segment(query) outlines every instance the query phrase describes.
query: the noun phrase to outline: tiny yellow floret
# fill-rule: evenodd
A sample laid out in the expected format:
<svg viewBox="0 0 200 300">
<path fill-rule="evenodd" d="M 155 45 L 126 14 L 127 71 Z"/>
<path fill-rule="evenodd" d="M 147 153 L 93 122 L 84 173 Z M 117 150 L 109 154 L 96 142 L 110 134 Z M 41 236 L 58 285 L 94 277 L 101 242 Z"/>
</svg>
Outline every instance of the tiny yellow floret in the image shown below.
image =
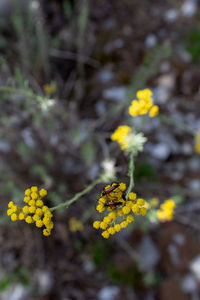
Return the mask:
<svg viewBox="0 0 200 300">
<path fill-rule="evenodd" d="M 38 187 L 36 186 L 32 186 L 31 189 L 32 194 L 33 193 L 37 193 L 38 191 Z"/>
<path fill-rule="evenodd" d="M 31 206 L 30 208 L 29 206 L 29 213 L 33 214 L 34 212 L 35 214 L 36 208 L 35 206 Z"/>
<path fill-rule="evenodd" d="M 22 210 L 23 210 L 23 213 L 28 214 L 29 212 L 29 207 L 28 206 L 24 206 Z"/>
<path fill-rule="evenodd" d="M 38 198 L 38 194 L 36 192 L 32 192 L 31 194 L 31 198 L 34 200 L 37 200 Z"/>
<path fill-rule="evenodd" d="M 16 213 L 13 213 L 11 216 L 11 220 L 14 221 L 16 221 L 18 218 Z"/>
<path fill-rule="evenodd" d="M 23 220 L 25 217 L 24 213 L 19 213 L 19 220 Z"/>
<path fill-rule="evenodd" d="M 157 114 L 158 116 L 159 111 L 159 107 L 156 105 L 155 105 L 150 109 L 149 114 L 149 116 L 152 118 L 156 116 Z"/>
<path fill-rule="evenodd" d="M 44 205 L 43 201 L 41 200 L 37 200 L 36 202 L 36 206 L 41 207 Z"/>
<path fill-rule="evenodd" d="M 96 229 L 99 229 L 100 227 L 100 223 L 102 222 L 98 221 L 96 221 L 93 223 L 93 227 Z"/>
<path fill-rule="evenodd" d="M 24 202 L 26 203 L 30 203 L 28 202 L 32 199 L 28 196 L 25 196 L 24 198 Z"/>
<path fill-rule="evenodd" d="M 27 216 L 25 219 L 25 222 L 29 224 L 33 222 L 33 218 L 31 216 Z"/>
<path fill-rule="evenodd" d="M 103 231 L 102 234 L 103 237 L 107 239 L 109 238 L 109 232 L 107 231 Z"/>
<path fill-rule="evenodd" d="M 30 189 L 26 189 L 25 191 L 25 195 L 28 196 L 32 195 L 31 194 L 31 190 Z"/>
<path fill-rule="evenodd" d="M 13 201 L 11 201 L 8 203 L 8 207 L 11 208 L 12 208 L 14 204 Z"/>
<path fill-rule="evenodd" d="M 47 195 L 47 191 L 45 189 L 41 189 L 39 193 L 41 197 L 45 197 Z"/>
</svg>

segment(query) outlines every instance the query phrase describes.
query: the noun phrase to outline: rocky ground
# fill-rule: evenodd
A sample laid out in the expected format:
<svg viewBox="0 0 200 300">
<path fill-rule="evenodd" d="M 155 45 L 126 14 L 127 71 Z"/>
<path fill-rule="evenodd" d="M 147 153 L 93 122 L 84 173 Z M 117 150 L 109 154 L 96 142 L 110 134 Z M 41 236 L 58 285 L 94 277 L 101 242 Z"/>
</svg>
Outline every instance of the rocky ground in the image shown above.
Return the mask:
<svg viewBox="0 0 200 300">
<path fill-rule="evenodd" d="M 11 1 L 0 0 L 0 7 L 0 86 L 12 86 L 44 96 L 44 84 L 53 82 L 57 90 L 50 95 L 51 101 L 41 103 L 42 113 L 36 101 L 16 92 L 0 93 L 1 108 L 0 117 L 0 174 L 2 212 L 0 231 L 0 299 L 22 300 L 41 299 L 116 300 L 120 299 L 169 300 L 200 300 L 200 255 L 199 232 L 200 156 L 194 153 L 194 136 L 182 128 L 166 123 L 160 118 L 142 120 L 138 117 L 133 121 L 127 118 L 125 110 L 138 89 L 148 87 L 152 89 L 155 101 L 160 107 L 160 114 L 190 127 L 193 132 L 200 130 L 199 59 L 200 53 L 199 4 L 197 0 L 164 1 L 154 0 L 96 1 L 95 5 L 90 1 L 30 1 L 33 17 L 27 19 L 27 1 L 19 1 L 23 16 L 12 6 Z M 102 186 L 95 188 L 93 192 L 54 218 L 55 230 L 50 238 L 43 238 L 40 231 L 24 223 L 10 224 L 4 214 L 8 201 L 20 199 L 23 189 L 32 184 L 46 186 L 51 192 L 48 203 L 52 206 L 63 201 L 82 189 L 99 174 L 102 161 L 110 157 L 116 165 L 119 180 L 127 182 L 127 158 L 116 145 L 111 144 L 109 136 L 116 127 L 125 122 L 131 122 L 137 131 L 142 131 L 148 139 L 143 153 L 136 159 L 135 188 L 137 193 L 146 199 L 157 197 L 162 201 L 175 195 L 180 201 L 174 221 L 161 224 L 140 224 L 105 241 L 92 229 L 92 223 L 96 216 L 92 214 L 85 223 L 83 231 L 74 233 L 69 230 L 68 219 L 73 216 L 79 219 L 88 211 L 94 208 Z M 53 104 L 54 110 L 47 110 Z M 121 106 L 119 111 L 114 109 Z"/>
</svg>

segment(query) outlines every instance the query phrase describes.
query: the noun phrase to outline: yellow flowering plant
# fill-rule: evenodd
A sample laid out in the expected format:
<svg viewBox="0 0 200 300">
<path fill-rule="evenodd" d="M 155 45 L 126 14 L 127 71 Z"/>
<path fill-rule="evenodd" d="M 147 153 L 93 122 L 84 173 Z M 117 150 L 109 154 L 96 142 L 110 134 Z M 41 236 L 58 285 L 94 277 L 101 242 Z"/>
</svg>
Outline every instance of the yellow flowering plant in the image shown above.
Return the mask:
<svg viewBox="0 0 200 300">
<path fill-rule="evenodd" d="M 43 197 L 47 196 L 47 192 L 44 188 L 39 191 L 37 186 L 33 186 L 30 188 L 25 190 L 24 205 L 25 206 L 21 207 L 17 205 L 12 201 L 9 202 L 8 205 L 7 215 L 12 219 L 10 220 L 14 222 L 18 220 L 23 220 L 27 223 L 32 224 L 30 223 L 34 223 L 36 227 L 41 228 L 43 228 L 43 235 L 45 236 L 49 236 L 54 226 L 52 220 L 53 215 L 52 214 L 48 206 L 44 205 Z"/>
<path fill-rule="evenodd" d="M 129 179 L 129 184 L 113 182 L 113 183 L 105 186 L 98 200 L 96 208 L 99 214 L 105 213 L 101 220 L 94 220 L 93 225 L 94 229 L 102 230 L 101 237 L 108 238 L 127 226 L 134 221 L 137 215 L 143 216 L 148 215 L 150 220 L 150 211 L 154 212 L 158 221 L 171 221 L 174 217 L 176 205 L 173 199 L 168 199 L 157 209 L 159 203 L 159 199 L 155 197 L 148 202 L 133 192 L 134 186 L 134 180 L 135 158 L 138 153 L 142 151 L 147 139 L 140 131 L 138 134 L 132 126 L 124 124 L 117 127 L 110 137 L 113 142 L 117 142 L 123 152 L 129 159 L 128 173 Z M 46 205 L 47 190 L 43 189 L 39 190 L 37 186 L 33 186 L 25 191 L 24 202 L 24 206 L 20 206 L 11 201 L 8 204 L 7 214 L 13 222 L 23 219 L 26 223 L 33 224 L 37 227 L 43 229 L 43 235 L 49 236 L 54 226 L 52 219 L 54 211 L 61 208 L 66 208 L 91 191 L 96 185 L 109 182 L 115 179 L 115 174 L 116 170 L 114 166 L 114 161 L 108 160 L 102 164 L 104 170 L 97 179 L 90 184 L 83 190 L 64 202 L 51 208 Z M 155 105 L 152 92 L 148 89 L 144 89 L 137 92 L 136 97 L 131 103 L 128 109 L 130 119 L 139 116 L 147 115 L 151 118 L 156 117 L 159 113 L 159 107 Z M 190 128 L 184 124 L 177 124 L 177 126 L 188 132 L 192 133 L 195 137 L 195 151 L 200 154 L 200 134 L 195 132 Z M 72 232 L 81 231 L 84 229 L 83 222 L 73 217 L 69 219 L 69 227 Z M 169 124 L 174 123 L 168 118 L 160 116 L 160 119 Z"/>
<path fill-rule="evenodd" d="M 176 206 L 176 205 L 173 199 L 170 199 L 166 200 L 162 205 L 161 203 L 160 209 L 157 210 L 157 216 L 160 221 L 171 221 L 173 218 L 174 214 L 174 210 Z"/>
<path fill-rule="evenodd" d="M 124 183 L 117 184 L 116 182 L 111 185 L 107 185 L 104 189 L 105 192 L 102 192 L 101 196 L 98 201 L 98 205 L 97 205 L 96 209 L 99 213 L 103 213 L 104 211 L 108 212 L 108 215 L 104 217 L 102 221 L 95 221 L 92 226 L 96 229 L 103 229 L 102 236 L 107 239 L 111 235 L 113 235 L 118 232 L 122 229 L 127 227 L 128 225 L 134 221 L 134 215 L 140 215 L 144 216 L 146 213 L 146 208 L 144 207 L 145 203 L 144 199 L 138 198 L 136 194 L 130 191 L 127 200 L 125 196 L 126 184 Z M 107 194 L 104 193 L 109 189 L 113 190 Z"/>
</svg>

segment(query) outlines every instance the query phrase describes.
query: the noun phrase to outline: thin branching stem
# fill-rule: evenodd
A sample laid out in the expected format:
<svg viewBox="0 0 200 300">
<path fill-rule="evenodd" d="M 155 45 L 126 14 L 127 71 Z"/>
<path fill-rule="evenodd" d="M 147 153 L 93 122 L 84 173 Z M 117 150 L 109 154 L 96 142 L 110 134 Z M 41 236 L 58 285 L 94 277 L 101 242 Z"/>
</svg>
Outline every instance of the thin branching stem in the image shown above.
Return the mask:
<svg viewBox="0 0 200 300">
<path fill-rule="evenodd" d="M 129 170 L 128 174 L 130 179 L 129 186 L 127 190 L 126 197 L 127 200 L 129 195 L 129 194 L 132 190 L 134 186 L 134 168 L 135 170 L 134 163 L 134 154 L 132 151 L 130 154 L 129 169 Z"/>
<path fill-rule="evenodd" d="M 99 178 L 93 181 L 93 182 L 80 192 L 79 192 L 76 194 L 70 199 L 54 207 L 50 208 L 51 211 L 53 211 L 64 207 L 67 208 L 73 203 L 77 201 L 80 198 L 91 191 L 96 185 L 102 182 L 102 180 L 103 179 Z"/>
<path fill-rule="evenodd" d="M 6 86 L 0 86 L 0 92 L 4 92 L 14 94 L 20 94 L 24 96 L 25 97 L 29 98 L 34 99 L 40 103 L 42 103 L 44 101 L 50 99 L 45 96 L 37 95 L 33 92 L 29 90 L 30 91 L 25 90 L 12 87 Z"/>
</svg>

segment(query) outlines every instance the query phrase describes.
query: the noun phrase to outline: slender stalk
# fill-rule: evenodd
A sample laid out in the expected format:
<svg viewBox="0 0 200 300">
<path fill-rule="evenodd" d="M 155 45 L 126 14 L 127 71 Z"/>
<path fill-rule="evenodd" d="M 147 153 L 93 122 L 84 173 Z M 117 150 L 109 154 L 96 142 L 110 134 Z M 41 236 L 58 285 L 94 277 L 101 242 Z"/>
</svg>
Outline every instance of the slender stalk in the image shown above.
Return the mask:
<svg viewBox="0 0 200 300">
<path fill-rule="evenodd" d="M 50 208 L 51 211 L 53 211 L 63 207 L 68 208 L 71 204 L 75 202 L 84 195 L 88 193 L 98 184 L 102 182 L 102 180 L 103 179 L 99 178 L 95 180 L 83 190 L 80 192 L 79 192 L 76 194 L 70 199 L 54 207 Z"/>
<path fill-rule="evenodd" d="M 7 86 L 0 86 L 0 92 L 3 91 L 1 92 L 14 93 L 18 93 L 25 96 L 26 97 L 33 98 L 37 98 L 39 97 L 32 92 L 20 89 Z"/>
<path fill-rule="evenodd" d="M 32 91 L 28 91 L 21 89 L 16 88 L 7 86 L 0 86 L 0 92 L 5 92 L 13 94 L 20 94 L 24 96 L 25 97 L 29 98 L 34 99 L 40 103 L 44 102 L 43 101 L 48 99 L 47 97 L 39 95 L 37 95 L 33 92 Z"/>
<path fill-rule="evenodd" d="M 189 126 L 185 124 L 175 120 L 167 116 L 161 115 L 159 115 L 158 118 L 163 122 L 170 125 L 174 125 L 179 128 L 195 136 L 196 134 L 195 130 L 194 130 Z"/>
<path fill-rule="evenodd" d="M 130 154 L 129 169 L 129 170 L 128 174 L 130 179 L 129 186 L 127 190 L 126 197 L 127 200 L 129 195 L 129 194 L 132 190 L 134 186 L 134 154 L 132 151 Z"/>
</svg>

